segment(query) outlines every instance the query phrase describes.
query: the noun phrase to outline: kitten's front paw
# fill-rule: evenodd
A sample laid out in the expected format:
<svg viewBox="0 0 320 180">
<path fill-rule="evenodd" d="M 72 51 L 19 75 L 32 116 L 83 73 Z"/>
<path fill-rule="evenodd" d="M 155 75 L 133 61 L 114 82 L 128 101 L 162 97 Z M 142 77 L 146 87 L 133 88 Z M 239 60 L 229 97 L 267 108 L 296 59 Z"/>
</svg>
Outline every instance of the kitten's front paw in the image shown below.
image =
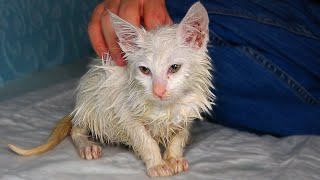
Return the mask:
<svg viewBox="0 0 320 180">
<path fill-rule="evenodd" d="M 80 155 L 82 158 L 87 160 L 96 159 L 100 158 L 102 155 L 102 150 L 101 146 L 94 144 L 90 145 L 88 145 L 81 148 L 80 149 L 79 151 Z"/>
<path fill-rule="evenodd" d="M 169 166 L 173 169 L 175 174 L 181 172 L 187 171 L 188 169 L 188 164 L 187 160 L 183 159 L 184 158 L 178 159 L 172 157 L 166 160 L 166 161 Z"/>
<path fill-rule="evenodd" d="M 152 177 L 163 176 L 170 176 L 174 174 L 174 172 L 172 168 L 166 164 L 162 164 L 164 165 L 158 165 L 148 169 L 148 176 Z"/>
</svg>

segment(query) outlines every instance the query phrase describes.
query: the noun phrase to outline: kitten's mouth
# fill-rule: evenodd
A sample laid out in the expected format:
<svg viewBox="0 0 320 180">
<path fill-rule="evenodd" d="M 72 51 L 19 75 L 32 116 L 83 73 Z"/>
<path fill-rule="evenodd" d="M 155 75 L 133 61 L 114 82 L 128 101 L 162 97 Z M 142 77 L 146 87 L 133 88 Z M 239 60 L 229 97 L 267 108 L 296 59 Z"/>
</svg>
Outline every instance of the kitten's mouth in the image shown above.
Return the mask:
<svg viewBox="0 0 320 180">
<path fill-rule="evenodd" d="M 169 101 L 171 99 L 169 98 L 159 98 L 159 101 Z"/>
<path fill-rule="evenodd" d="M 154 101 L 163 102 L 168 103 L 166 102 L 171 102 L 173 99 L 170 92 L 167 91 L 166 93 L 160 95 L 154 94 L 156 93 L 151 94 L 151 99 Z"/>
<path fill-rule="evenodd" d="M 165 96 L 161 97 L 157 96 L 153 96 L 153 100 L 161 102 L 168 102 L 172 100 L 173 99 L 169 96 Z"/>
<path fill-rule="evenodd" d="M 170 98 L 164 97 L 159 97 L 155 96 L 154 99 L 157 101 L 169 101 Z"/>
</svg>

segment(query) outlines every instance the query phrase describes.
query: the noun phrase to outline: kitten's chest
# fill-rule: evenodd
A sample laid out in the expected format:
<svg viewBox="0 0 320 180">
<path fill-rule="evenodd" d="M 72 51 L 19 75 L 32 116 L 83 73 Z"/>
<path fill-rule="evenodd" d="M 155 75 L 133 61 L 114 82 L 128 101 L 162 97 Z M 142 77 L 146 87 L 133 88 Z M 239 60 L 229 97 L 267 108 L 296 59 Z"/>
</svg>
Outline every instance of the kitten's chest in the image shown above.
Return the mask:
<svg viewBox="0 0 320 180">
<path fill-rule="evenodd" d="M 181 110 L 176 107 L 175 108 L 173 107 L 169 108 L 161 106 L 156 106 L 147 110 L 143 118 L 144 123 L 146 130 L 148 130 L 154 138 L 170 138 L 171 135 L 182 129 L 185 129 L 187 125 L 188 117 L 181 114 Z"/>
<path fill-rule="evenodd" d="M 152 122 L 154 121 L 157 125 L 158 124 L 162 122 L 166 122 L 166 124 L 179 125 L 183 119 L 181 116 L 182 116 L 183 112 L 184 112 L 182 107 L 177 105 L 167 106 L 157 105 L 153 105 L 145 112 L 144 117 L 147 121 Z"/>
</svg>

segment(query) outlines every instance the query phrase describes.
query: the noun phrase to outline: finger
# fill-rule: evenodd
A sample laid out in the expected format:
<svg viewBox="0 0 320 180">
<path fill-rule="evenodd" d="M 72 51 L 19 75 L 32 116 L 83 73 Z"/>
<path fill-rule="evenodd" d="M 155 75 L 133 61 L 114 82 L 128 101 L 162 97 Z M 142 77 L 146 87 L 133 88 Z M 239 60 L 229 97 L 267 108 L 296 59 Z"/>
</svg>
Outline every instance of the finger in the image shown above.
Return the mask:
<svg viewBox="0 0 320 180">
<path fill-rule="evenodd" d="M 126 64 L 122 56 L 122 53 L 120 48 L 117 42 L 117 37 L 114 30 L 110 20 L 110 15 L 108 11 L 106 11 L 101 18 L 101 24 L 103 32 L 104 38 L 106 42 L 109 49 L 109 52 L 111 56 L 113 61 L 119 66 L 123 66 L 126 65 Z M 120 3 L 120 1 L 118 0 L 114 1 L 108 1 L 106 4 L 106 9 L 115 14 L 118 14 Z"/>
<path fill-rule="evenodd" d="M 173 23 L 173 22 L 169 14 L 165 4 L 165 0 L 163 5 L 166 16 L 165 24 L 172 25 Z"/>
<path fill-rule="evenodd" d="M 100 18 L 105 8 L 104 3 L 100 3 L 95 9 L 93 12 L 91 19 L 88 25 L 88 30 L 89 38 L 93 47 L 94 50 L 99 57 L 101 57 L 103 53 L 107 52 L 108 49 L 107 48 L 106 41 L 105 43 L 104 38 L 100 23 Z"/>
<path fill-rule="evenodd" d="M 160 0 L 149 0 L 145 2 L 143 9 L 144 15 L 143 13 L 144 19 L 144 21 L 146 29 L 149 30 L 157 28 L 159 26 L 166 24 L 172 24 L 172 21 L 167 11 L 165 4 L 163 0 L 159 1 Z"/>
<path fill-rule="evenodd" d="M 133 25 L 137 26 L 138 28 L 140 25 L 140 4 L 138 0 L 122 0 L 118 7 L 118 13 L 119 17 Z M 126 63 L 122 56 L 120 47 L 117 43 L 117 39 L 116 35 L 112 26 L 110 25 L 111 26 L 103 26 L 105 30 L 104 31 L 104 32 L 108 46 L 109 47 L 111 56 L 116 64 L 119 66 L 123 66 L 127 64 Z M 110 21 L 109 17 L 105 17 L 108 18 L 103 20 L 107 22 L 111 25 Z"/>
<path fill-rule="evenodd" d="M 123 0 L 121 3 L 119 10 L 119 17 L 123 18 L 122 19 L 135 26 L 138 27 L 140 26 L 140 1 L 138 0 Z"/>
<path fill-rule="evenodd" d="M 167 11 L 166 9 L 166 15 L 167 13 L 166 17 L 165 24 L 172 25 L 173 23 L 173 21 L 170 16 L 168 12 Z"/>
</svg>

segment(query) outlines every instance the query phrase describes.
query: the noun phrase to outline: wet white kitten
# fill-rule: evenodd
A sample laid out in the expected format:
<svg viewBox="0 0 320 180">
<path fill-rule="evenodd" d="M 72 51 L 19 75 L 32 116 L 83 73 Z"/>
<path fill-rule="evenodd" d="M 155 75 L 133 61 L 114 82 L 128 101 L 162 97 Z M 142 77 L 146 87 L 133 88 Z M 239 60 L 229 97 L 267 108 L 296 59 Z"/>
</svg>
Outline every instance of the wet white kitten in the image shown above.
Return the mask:
<svg viewBox="0 0 320 180">
<path fill-rule="evenodd" d="M 127 67 L 119 67 L 112 64 L 109 55 L 102 64 L 92 66 L 82 78 L 77 90 L 76 106 L 74 111 L 59 122 L 46 144 L 30 150 L 24 150 L 12 145 L 8 145 L 17 153 L 23 155 L 31 155 L 43 153 L 51 149 L 70 133 L 75 145 L 83 159 L 95 159 L 101 157 L 101 146 L 88 139 L 90 133 L 103 143 L 122 143 L 130 146 L 144 162 L 149 176 L 167 176 L 188 170 L 188 163 L 183 157 L 183 151 L 189 136 L 189 129 L 193 120 L 201 117 L 200 113 L 208 111 L 211 107 L 214 96 L 210 91 L 211 85 L 211 66 L 210 59 L 207 55 L 208 29 L 208 14 L 200 2 L 193 5 L 179 25 L 165 26 L 149 32 L 128 23 L 111 13 L 111 21 L 118 37 L 120 46 L 124 53 L 127 63 Z M 161 155 L 159 144 L 165 146 L 165 154 Z"/>
</svg>

